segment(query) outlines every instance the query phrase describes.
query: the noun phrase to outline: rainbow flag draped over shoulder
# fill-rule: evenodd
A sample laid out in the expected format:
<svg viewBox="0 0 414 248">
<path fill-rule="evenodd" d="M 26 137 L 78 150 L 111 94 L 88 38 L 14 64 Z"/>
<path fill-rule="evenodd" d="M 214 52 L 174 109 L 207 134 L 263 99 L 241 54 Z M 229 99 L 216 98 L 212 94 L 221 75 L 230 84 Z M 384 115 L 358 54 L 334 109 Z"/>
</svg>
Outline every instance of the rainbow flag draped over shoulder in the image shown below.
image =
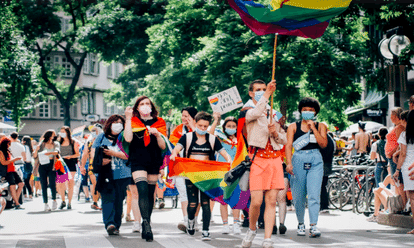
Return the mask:
<svg viewBox="0 0 414 248">
<path fill-rule="evenodd" d="M 195 186 L 203 192 L 207 194 L 210 198 L 223 204 L 223 190 L 220 186 L 220 184 L 224 178 L 224 174 L 229 171 L 230 167 L 229 163 L 213 161 L 207 161 L 176 157 L 175 161 L 171 161 L 169 165 L 169 177 L 178 176 L 187 177 Z"/>
<path fill-rule="evenodd" d="M 133 118 L 132 116 L 131 122 L 132 132 L 137 132 L 144 131 L 145 129 L 144 138 L 144 142 L 145 146 L 148 146 L 150 142 L 150 136 L 147 125 L 146 127 L 139 118 L 134 116 Z M 164 120 L 162 118 L 158 117 L 157 121 L 149 127 L 154 128 L 156 128 L 162 135 L 167 136 L 167 133 L 166 124 Z"/>
<path fill-rule="evenodd" d="M 250 191 L 242 191 L 239 186 L 239 178 L 234 183 L 228 186 L 222 180 L 221 185 L 223 189 L 223 201 L 229 205 L 233 209 L 248 209 L 250 204 Z M 241 110 L 240 115 L 238 120 L 237 135 L 237 147 L 236 154 L 232 163 L 231 168 L 233 168 L 240 164 L 245 158 L 248 154 L 246 143 L 243 134 L 244 129 L 245 125 L 245 117 L 247 110 L 252 108 L 245 108 Z"/>
<path fill-rule="evenodd" d="M 314 39 L 322 36 L 329 24 L 330 19 L 344 12 L 349 6 L 352 0 L 270 0 L 268 7 L 252 1 L 234 0 L 228 0 L 231 7 L 238 13 L 245 24 L 254 32 L 258 35 L 263 35 L 277 33 L 281 35 L 297 36 Z"/>
</svg>

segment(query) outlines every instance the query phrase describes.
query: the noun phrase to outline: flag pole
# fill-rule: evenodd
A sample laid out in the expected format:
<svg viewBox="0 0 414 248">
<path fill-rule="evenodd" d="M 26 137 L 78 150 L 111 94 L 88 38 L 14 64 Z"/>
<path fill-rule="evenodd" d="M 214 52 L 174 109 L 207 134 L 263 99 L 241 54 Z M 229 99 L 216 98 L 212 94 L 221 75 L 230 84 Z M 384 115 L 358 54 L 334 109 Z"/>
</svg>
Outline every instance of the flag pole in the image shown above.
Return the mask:
<svg viewBox="0 0 414 248">
<path fill-rule="evenodd" d="M 272 76 L 272 81 L 275 80 L 276 58 L 276 53 L 277 43 L 278 35 L 277 33 L 275 34 L 274 47 L 273 59 Z M 271 98 L 271 102 L 270 119 L 272 123 L 273 115 L 273 110 L 274 98 L 272 93 Z"/>
</svg>

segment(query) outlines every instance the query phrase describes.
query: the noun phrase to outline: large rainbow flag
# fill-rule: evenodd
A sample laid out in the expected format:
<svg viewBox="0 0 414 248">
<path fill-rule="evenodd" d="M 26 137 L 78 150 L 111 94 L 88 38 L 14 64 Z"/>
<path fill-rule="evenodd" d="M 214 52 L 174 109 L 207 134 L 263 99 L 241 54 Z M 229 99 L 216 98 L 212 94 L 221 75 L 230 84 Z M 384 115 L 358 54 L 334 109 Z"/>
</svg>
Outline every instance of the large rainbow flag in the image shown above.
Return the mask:
<svg viewBox="0 0 414 248">
<path fill-rule="evenodd" d="M 220 184 L 224 178 L 224 174 L 230 170 L 230 165 L 229 163 L 213 161 L 206 161 L 184 158 L 176 157 L 175 161 L 171 161 L 169 165 L 169 177 L 178 176 L 187 177 L 195 186 L 203 192 L 207 194 L 210 198 L 223 204 L 223 190 L 220 186 Z"/>
<path fill-rule="evenodd" d="M 314 39 L 322 36 L 329 24 L 330 19 L 344 12 L 349 6 L 352 0 L 269 0 L 268 7 L 253 1 L 233 0 L 228 0 L 230 5 L 240 16 L 245 24 L 254 32 L 258 35 L 263 35 L 277 33 L 281 35 L 297 36 Z"/>
</svg>

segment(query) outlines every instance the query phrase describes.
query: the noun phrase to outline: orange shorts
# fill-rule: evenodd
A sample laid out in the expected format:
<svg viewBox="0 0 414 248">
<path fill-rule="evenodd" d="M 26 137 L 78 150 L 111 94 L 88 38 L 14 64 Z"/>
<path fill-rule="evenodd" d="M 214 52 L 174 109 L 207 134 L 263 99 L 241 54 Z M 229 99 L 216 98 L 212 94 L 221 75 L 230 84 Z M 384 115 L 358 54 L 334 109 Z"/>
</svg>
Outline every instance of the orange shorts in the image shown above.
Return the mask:
<svg viewBox="0 0 414 248">
<path fill-rule="evenodd" d="M 266 190 L 275 189 L 280 190 L 284 189 L 284 177 L 283 170 L 282 161 L 281 157 L 275 158 L 262 158 L 256 156 L 250 169 L 250 173 L 249 184 L 251 191 L 258 190 Z M 252 158 L 254 156 L 251 154 L 248 155 Z"/>
</svg>

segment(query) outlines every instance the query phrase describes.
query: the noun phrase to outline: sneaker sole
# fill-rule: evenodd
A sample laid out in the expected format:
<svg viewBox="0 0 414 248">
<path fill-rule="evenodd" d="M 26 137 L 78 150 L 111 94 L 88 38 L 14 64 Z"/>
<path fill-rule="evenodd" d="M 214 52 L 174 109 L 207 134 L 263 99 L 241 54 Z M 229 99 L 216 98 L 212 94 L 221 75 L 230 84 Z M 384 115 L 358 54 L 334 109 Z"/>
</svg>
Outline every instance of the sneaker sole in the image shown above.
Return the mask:
<svg viewBox="0 0 414 248">
<path fill-rule="evenodd" d="M 187 233 L 187 229 L 185 225 L 183 224 L 178 224 L 177 228 L 185 233 Z"/>
<path fill-rule="evenodd" d="M 200 240 L 205 241 L 211 241 L 211 238 L 203 238 Z"/>
<path fill-rule="evenodd" d="M 318 234 L 314 235 L 310 234 L 309 237 L 312 238 L 316 238 L 321 236 L 321 234 Z"/>
<path fill-rule="evenodd" d="M 302 233 L 297 233 L 297 236 L 306 236 L 306 233 L 300 234 Z"/>
</svg>

